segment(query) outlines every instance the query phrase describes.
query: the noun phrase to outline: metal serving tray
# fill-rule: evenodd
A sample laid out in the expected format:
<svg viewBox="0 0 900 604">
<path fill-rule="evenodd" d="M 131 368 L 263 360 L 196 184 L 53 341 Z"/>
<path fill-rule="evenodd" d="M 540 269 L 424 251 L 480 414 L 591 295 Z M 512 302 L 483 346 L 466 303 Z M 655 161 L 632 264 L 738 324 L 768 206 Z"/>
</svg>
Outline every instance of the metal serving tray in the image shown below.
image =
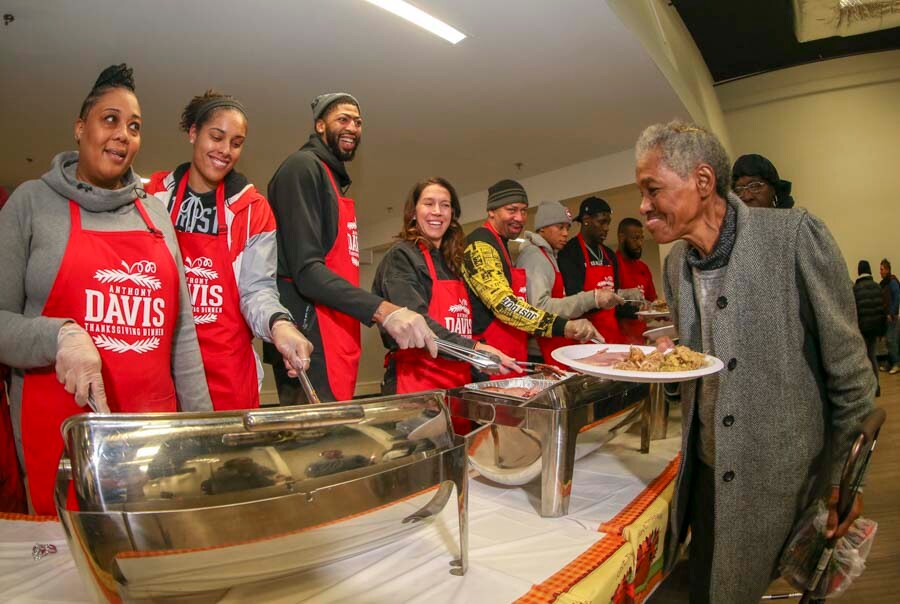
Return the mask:
<svg viewBox="0 0 900 604">
<path fill-rule="evenodd" d="M 468 447 L 469 462 L 486 478 L 507 485 L 524 484 L 541 475 L 541 516 L 556 517 L 567 515 L 576 455 L 576 443 L 579 433 L 590 430 L 594 441 L 606 442 L 638 421 L 642 422 L 642 451 L 649 451 L 648 385 L 604 380 L 591 376 L 576 374 L 557 381 L 548 380 L 541 377 L 501 380 L 471 384 L 449 391 L 450 410 L 453 415 L 490 425 L 470 437 Z M 485 391 L 485 387 L 506 385 L 511 387 L 546 386 L 533 397 L 526 399 L 502 393 Z"/>
<path fill-rule="evenodd" d="M 347 403 L 335 403 L 243 412 L 152 414 L 78 415 L 63 424 L 68 459 L 64 458 L 57 476 L 56 503 L 76 564 L 97 601 L 154 601 L 160 598 L 185 598 L 193 602 L 216 601 L 232 586 L 291 575 L 372 549 L 434 519 L 455 492 L 459 539 L 452 572 L 459 575 L 466 571 L 467 543 L 466 457 L 464 439 L 453 434 L 443 392 L 430 392 Z"/>
</svg>

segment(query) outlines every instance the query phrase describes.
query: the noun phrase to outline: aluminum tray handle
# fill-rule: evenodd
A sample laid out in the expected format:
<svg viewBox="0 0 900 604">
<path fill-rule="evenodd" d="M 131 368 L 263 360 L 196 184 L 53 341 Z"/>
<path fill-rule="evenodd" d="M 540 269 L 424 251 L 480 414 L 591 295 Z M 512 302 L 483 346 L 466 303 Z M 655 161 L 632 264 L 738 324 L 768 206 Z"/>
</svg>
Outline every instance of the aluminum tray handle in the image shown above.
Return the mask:
<svg viewBox="0 0 900 604">
<path fill-rule="evenodd" d="M 288 429 L 301 429 L 358 423 L 365 418 L 365 411 L 361 405 L 342 403 L 337 405 L 307 406 L 295 410 L 251 411 L 244 414 L 243 423 L 246 430 L 252 432 Z"/>
</svg>

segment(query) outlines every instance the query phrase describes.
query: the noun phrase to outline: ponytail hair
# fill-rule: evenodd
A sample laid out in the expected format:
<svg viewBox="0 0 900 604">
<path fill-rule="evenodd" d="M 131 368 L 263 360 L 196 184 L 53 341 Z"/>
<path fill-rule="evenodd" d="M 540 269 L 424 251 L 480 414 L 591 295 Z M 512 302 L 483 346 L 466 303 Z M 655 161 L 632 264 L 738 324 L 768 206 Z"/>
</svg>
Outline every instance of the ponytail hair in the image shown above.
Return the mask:
<svg viewBox="0 0 900 604">
<path fill-rule="evenodd" d="M 95 82 L 92 88 L 83 102 L 79 115 L 80 119 L 85 120 L 91 109 L 102 96 L 108 91 L 115 88 L 123 88 L 135 93 L 135 85 L 133 75 L 133 69 L 123 62 L 122 64 L 110 66 L 103 70 Z"/>
</svg>

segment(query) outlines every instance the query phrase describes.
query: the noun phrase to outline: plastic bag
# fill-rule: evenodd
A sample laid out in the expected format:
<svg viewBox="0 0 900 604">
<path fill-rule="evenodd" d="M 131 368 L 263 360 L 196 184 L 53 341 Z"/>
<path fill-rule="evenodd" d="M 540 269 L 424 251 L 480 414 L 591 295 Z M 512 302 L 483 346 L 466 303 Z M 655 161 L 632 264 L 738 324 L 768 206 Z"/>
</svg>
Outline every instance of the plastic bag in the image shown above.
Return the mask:
<svg viewBox="0 0 900 604">
<path fill-rule="evenodd" d="M 861 517 L 855 520 L 847 534 L 837 541 L 830 561 L 816 589 L 811 593 L 814 598 L 834 597 L 844 592 L 856 577 L 862 573 L 877 530 L 877 522 Z M 798 524 L 799 528 L 792 537 L 781 558 L 779 568 L 781 574 L 793 587 L 804 591 L 815 572 L 816 567 L 827 541 L 824 535 L 828 512 L 824 502 L 820 500 L 806 511 Z"/>
</svg>

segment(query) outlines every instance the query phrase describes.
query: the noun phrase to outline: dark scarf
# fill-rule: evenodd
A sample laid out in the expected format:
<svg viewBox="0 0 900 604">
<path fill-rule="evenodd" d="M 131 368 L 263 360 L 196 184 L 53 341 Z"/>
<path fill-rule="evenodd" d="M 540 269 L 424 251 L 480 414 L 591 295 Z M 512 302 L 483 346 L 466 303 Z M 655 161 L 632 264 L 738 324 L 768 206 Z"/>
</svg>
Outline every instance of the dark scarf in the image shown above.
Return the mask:
<svg viewBox="0 0 900 604">
<path fill-rule="evenodd" d="M 700 270 L 712 270 L 721 268 L 727 265 L 736 240 L 736 227 L 737 219 L 736 210 L 726 200 L 726 212 L 718 239 L 711 253 L 705 257 L 701 257 L 698 251 L 690 246 L 686 259 L 690 267 Z"/>
</svg>

